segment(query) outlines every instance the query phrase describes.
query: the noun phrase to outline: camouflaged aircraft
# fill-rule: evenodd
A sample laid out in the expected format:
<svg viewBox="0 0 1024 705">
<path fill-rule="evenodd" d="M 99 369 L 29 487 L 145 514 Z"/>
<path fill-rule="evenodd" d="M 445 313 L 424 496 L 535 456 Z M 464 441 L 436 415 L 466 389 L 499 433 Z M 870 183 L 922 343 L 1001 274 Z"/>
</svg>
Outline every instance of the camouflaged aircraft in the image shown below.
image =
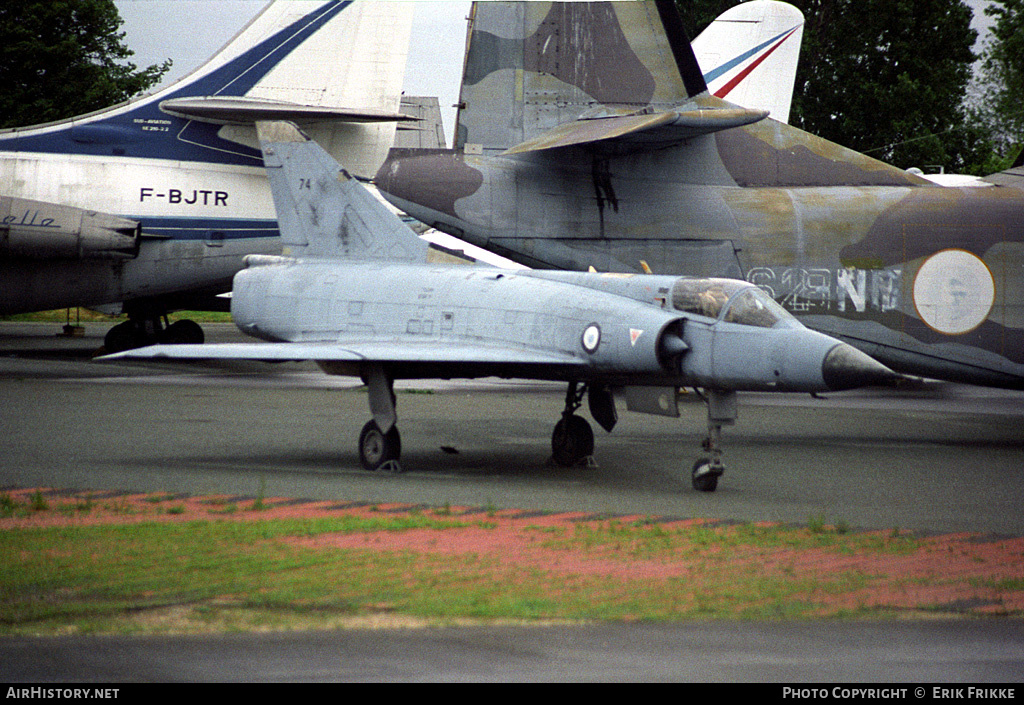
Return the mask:
<svg viewBox="0 0 1024 705">
<path fill-rule="evenodd" d="M 625 397 L 629 410 L 662 412 L 677 405 L 677 388 L 692 385 L 708 390 L 708 455 L 696 461 L 691 474 L 694 489 L 713 492 L 723 471 L 720 441 L 722 426 L 735 421 L 737 390 L 810 392 L 894 383 L 898 375 L 849 345 L 804 327 L 755 285 L 729 279 L 515 270 L 426 262 L 427 245 L 334 160 L 289 122 L 256 123 L 285 250 L 283 256 L 251 255 L 233 283 L 232 318 L 243 332 L 270 342 L 249 344 L 159 345 L 107 357 L 199 359 L 314 360 L 328 374 L 361 377 L 368 387 L 371 416 L 359 438 L 359 455 L 364 468 L 398 470 L 401 447 L 393 387 L 394 379 L 504 377 L 567 381 L 566 407 L 552 434 L 552 458 L 562 466 L 576 465 L 593 454 L 594 436 L 588 421 L 574 413 L 586 397 L 592 417 L 609 432 L 617 422 L 615 392 Z"/>
<path fill-rule="evenodd" d="M 771 119 L 765 111 L 739 107 L 711 94 L 686 37 L 673 1 L 597 3 L 477 2 L 472 13 L 454 150 L 392 151 L 374 181 L 395 206 L 432 226 L 534 268 L 640 272 L 648 265 L 659 273 L 743 279 L 756 285 L 811 328 L 844 340 L 895 370 L 917 376 L 1024 389 L 1024 162 L 985 180 L 985 188 L 948 188 Z"/>
</svg>

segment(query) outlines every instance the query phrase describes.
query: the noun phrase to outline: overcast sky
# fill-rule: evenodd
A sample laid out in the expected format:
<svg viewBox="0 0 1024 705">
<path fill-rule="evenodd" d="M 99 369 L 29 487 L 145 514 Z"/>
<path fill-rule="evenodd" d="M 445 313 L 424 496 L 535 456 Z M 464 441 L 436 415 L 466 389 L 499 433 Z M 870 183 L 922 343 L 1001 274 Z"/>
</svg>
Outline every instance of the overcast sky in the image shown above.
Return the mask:
<svg viewBox="0 0 1024 705">
<path fill-rule="evenodd" d="M 127 46 L 135 52 L 134 62 L 141 68 L 171 58 L 174 63 L 164 82 L 172 81 L 196 67 L 212 55 L 267 4 L 269 0 L 114 0 L 123 19 Z M 466 32 L 466 20 L 471 3 L 466 1 L 415 0 L 416 8 L 404 89 L 408 95 L 437 96 L 443 109 L 444 126 L 450 143 L 454 120 L 454 105 L 458 99 Z M 981 10 L 989 0 L 965 0 L 975 13 L 974 26 L 981 34 L 990 23 Z"/>
</svg>

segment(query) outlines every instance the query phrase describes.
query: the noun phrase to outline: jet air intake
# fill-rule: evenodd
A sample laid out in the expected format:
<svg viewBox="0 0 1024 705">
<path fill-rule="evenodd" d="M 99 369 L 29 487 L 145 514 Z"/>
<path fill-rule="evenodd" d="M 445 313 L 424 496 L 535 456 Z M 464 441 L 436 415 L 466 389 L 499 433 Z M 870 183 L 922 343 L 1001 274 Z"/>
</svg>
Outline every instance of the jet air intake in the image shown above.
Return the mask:
<svg viewBox="0 0 1024 705">
<path fill-rule="evenodd" d="M 56 204 L 4 196 L 0 201 L 0 256 L 45 259 L 131 259 L 138 255 L 141 226 L 138 222 L 109 214 Z"/>
</svg>

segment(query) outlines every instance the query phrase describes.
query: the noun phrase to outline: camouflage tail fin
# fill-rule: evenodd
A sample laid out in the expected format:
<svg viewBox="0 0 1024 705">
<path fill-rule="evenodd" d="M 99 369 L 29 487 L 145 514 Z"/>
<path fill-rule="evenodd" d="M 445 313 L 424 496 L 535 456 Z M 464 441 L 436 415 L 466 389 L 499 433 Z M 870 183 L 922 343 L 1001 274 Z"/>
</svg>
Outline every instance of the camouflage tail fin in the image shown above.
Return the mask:
<svg viewBox="0 0 1024 705">
<path fill-rule="evenodd" d="M 660 110 L 679 104 L 708 90 L 673 0 L 639 2 L 590 2 L 584 3 L 486 2 L 474 4 L 456 131 L 456 147 L 465 149 L 467 153 L 499 152 L 535 138 L 557 126 L 577 120 L 584 114 L 631 114 L 643 109 Z"/>
<path fill-rule="evenodd" d="M 421 240 L 397 217 L 318 145 L 303 134 L 294 124 L 287 122 L 256 122 L 257 132 L 275 204 L 284 254 L 300 257 L 325 257 L 367 260 L 421 262 L 426 260 L 427 243 Z"/>
</svg>

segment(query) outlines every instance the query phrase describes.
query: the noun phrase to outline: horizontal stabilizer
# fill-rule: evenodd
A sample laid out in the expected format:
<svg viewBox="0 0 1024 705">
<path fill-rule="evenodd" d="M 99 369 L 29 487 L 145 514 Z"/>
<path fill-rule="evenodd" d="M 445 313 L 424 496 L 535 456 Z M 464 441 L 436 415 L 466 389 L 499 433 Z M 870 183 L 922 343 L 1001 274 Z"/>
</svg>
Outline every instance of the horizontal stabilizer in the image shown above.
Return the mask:
<svg viewBox="0 0 1024 705">
<path fill-rule="evenodd" d="M 520 144 L 505 151 L 506 155 L 538 151 L 570 146 L 602 145 L 617 150 L 656 149 L 690 138 L 755 123 L 767 117 L 768 111 L 737 108 L 675 111 L 582 119 L 559 126 L 536 138 Z"/>
<path fill-rule="evenodd" d="M 242 97 L 224 97 L 208 96 L 178 98 L 162 101 L 159 105 L 161 110 L 174 116 L 217 124 L 251 124 L 257 121 L 270 121 L 285 120 L 297 122 L 330 121 L 349 123 L 414 122 L 420 119 L 404 114 L 369 108 L 347 108 L 310 105 Z"/>
<path fill-rule="evenodd" d="M 506 347 L 472 346 L 437 342 L 412 343 L 407 342 L 397 345 L 393 342 L 359 341 L 350 343 L 341 342 L 319 343 L 240 343 L 181 345 L 156 345 L 122 352 L 97 358 L 98 362 L 126 359 L 174 360 L 239 360 L 277 362 L 288 361 L 323 361 L 352 362 L 478 364 L 552 366 L 584 366 L 581 360 L 569 354 L 523 350 L 511 350 Z"/>
<path fill-rule="evenodd" d="M 1024 189 L 1024 150 L 1022 148 L 1010 169 L 986 177 L 982 180 L 999 186 L 1003 186 Z"/>
<path fill-rule="evenodd" d="M 1024 167 L 1018 167 L 984 177 L 982 181 L 1000 186 L 1024 189 Z"/>
</svg>

